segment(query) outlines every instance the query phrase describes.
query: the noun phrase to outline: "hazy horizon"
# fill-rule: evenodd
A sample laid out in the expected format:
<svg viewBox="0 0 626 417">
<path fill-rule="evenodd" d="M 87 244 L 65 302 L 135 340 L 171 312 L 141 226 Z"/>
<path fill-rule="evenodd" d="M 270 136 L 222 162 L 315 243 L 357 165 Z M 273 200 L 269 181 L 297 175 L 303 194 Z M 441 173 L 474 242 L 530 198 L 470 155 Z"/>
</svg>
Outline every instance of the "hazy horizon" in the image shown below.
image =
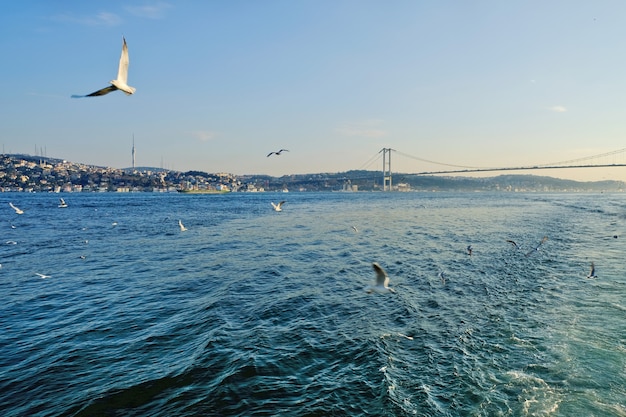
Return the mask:
<svg viewBox="0 0 626 417">
<path fill-rule="evenodd" d="M 0 44 L 12 63 L 0 68 L 5 83 L 0 121 L 3 150 L 7 153 L 32 153 L 33 149 L 86 164 L 121 168 L 131 166 L 131 150 L 134 137 L 137 166 L 153 166 L 182 171 L 228 172 L 240 175 L 255 173 L 275 176 L 382 168 L 382 161 L 373 158 L 384 147 L 424 160 L 393 155 L 392 171 L 410 173 L 446 169 L 422 160 L 457 166 L 508 167 L 540 165 L 607 153 L 625 148 L 626 116 L 626 57 L 618 52 L 626 32 L 621 17 L 626 5 L 616 1 L 597 3 L 555 1 L 458 3 L 443 2 L 330 0 L 291 2 L 286 0 L 214 2 L 121 1 L 93 2 L 35 0 L 6 4 L 0 19 Z M 138 89 L 131 97 L 117 91 L 101 97 L 70 99 L 71 94 L 87 94 L 106 86 L 116 75 L 123 37 L 127 40 L 130 59 L 128 84 Z M 549 176 L 583 181 L 626 180 L 626 168 L 549 170 Z M 621 153 L 594 163 L 626 163 L 626 156 Z M 267 153 L 283 148 L 291 152 L 267 158 Z"/>
<path fill-rule="evenodd" d="M 516 169 L 508 170 L 495 170 L 483 172 L 434 173 L 431 174 L 419 172 L 401 172 L 393 171 L 392 174 L 394 185 L 402 181 L 397 179 L 407 175 L 421 175 L 425 177 L 435 177 L 448 178 L 452 177 L 465 178 L 483 178 L 487 179 L 503 176 L 529 176 L 541 178 L 542 177 L 568 180 L 556 175 L 550 175 L 550 171 L 560 171 L 566 169 L 556 168 L 544 168 L 533 170 Z M 277 175 L 250 172 L 238 173 L 227 171 L 182 170 L 175 170 L 160 166 L 144 165 L 136 165 L 135 168 L 139 170 L 159 170 L 179 172 L 196 171 L 212 174 L 225 173 L 237 176 L 256 176 L 267 175 L 278 179 L 284 175 L 308 175 L 325 174 L 334 175 L 356 170 L 306 172 Z M 81 161 L 72 161 L 59 157 L 44 155 L 29 154 L 25 153 L 12 154 L 4 153 L 12 157 L 25 156 L 31 158 L 41 158 L 59 160 L 70 163 L 85 165 L 106 169 L 116 169 L 125 170 L 132 169 L 132 166 L 114 167 L 103 165 L 99 165 L 87 164 Z M 376 169 L 371 167 L 359 169 L 355 171 L 380 172 L 382 177 L 382 169 Z M 603 179 L 599 180 L 574 180 L 583 182 L 620 181 L 625 182 L 621 180 Z"/>
</svg>

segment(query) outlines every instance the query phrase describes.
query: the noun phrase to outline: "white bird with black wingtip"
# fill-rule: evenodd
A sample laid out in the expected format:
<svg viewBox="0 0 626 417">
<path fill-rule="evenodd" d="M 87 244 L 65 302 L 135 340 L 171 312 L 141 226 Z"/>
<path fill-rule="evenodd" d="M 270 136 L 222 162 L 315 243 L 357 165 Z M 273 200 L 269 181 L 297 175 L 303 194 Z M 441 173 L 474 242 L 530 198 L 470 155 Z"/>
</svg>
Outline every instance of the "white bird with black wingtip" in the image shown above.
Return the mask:
<svg viewBox="0 0 626 417">
<path fill-rule="evenodd" d="M 123 36 L 123 43 L 121 55 L 119 63 L 117 79 L 110 81 L 111 85 L 86 95 L 73 95 L 70 97 L 75 98 L 101 96 L 117 90 L 121 90 L 127 95 L 131 95 L 135 93 L 136 89 L 127 84 L 129 62 L 128 49 L 125 38 Z"/>
<path fill-rule="evenodd" d="M 271 202 L 271 204 L 274 210 L 278 212 L 282 211 L 282 205 L 287 201 L 281 201 L 277 204 Z"/>
<path fill-rule="evenodd" d="M 369 293 L 375 292 L 380 293 L 395 293 L 396 291 L 388 286 L 389 282 L 389 278 L 386 272 L 378 263 L 374 262 L 372 266 L 376 274 L 376 281 L 375 285 L 370 285 L 366 287 L 366 291 Z"/>
</svg>

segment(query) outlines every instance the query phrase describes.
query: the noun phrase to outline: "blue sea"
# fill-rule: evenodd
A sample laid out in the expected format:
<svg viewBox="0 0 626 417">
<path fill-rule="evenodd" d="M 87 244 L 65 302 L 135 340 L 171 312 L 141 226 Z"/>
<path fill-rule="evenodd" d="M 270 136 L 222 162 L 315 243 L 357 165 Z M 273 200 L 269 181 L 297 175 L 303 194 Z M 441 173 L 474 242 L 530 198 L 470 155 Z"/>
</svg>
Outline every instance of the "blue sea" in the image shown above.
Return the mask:
<svg viewBox="0 0 626 417">
<path fill-rule="evenodd" d="M 0 193 L 0 407 L 3 416 L 601 416 L 626 416 L 626 194 L 451 193 L 290 193 L 208 195 L 88 193 L 76 194 Z M 373 261 L 385 268 L 396 294 L 369 294 L 363 289 L 374 281 Z M 286 201 L 281 212 L 273 212 L 270 202 Z M 9 201 L 25 211 L 19 216 L 8 205 Z M 70 207 L 57 208 L 61 195 Z M 597 277 L 587 278 L 593 261 Z M 189 230 L 179 230 L 179 218 Z"/>
</svg>

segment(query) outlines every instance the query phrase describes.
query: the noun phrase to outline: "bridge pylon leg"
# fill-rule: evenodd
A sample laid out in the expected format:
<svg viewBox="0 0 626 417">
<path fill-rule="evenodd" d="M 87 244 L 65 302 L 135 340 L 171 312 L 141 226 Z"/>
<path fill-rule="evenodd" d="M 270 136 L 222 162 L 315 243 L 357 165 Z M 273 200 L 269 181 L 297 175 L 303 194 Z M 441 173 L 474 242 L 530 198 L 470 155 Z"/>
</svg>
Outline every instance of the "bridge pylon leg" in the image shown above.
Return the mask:
<svg viewBox="0 0 626 417">
<path fill-rule="evenodd" d="M 392 148 L 384 148 L 380 151 L 383 152 L 383 191 L 392 191 L 392 185 L 391 162 L 391 154 Z"/>
</svg>

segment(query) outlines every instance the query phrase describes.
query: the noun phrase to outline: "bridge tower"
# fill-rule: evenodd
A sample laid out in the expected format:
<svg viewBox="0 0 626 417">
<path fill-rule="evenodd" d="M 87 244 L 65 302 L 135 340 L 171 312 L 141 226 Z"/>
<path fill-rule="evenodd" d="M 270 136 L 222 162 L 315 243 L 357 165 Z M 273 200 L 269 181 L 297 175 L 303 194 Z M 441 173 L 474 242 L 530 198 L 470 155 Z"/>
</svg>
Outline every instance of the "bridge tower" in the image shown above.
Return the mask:
<svg viewBox="0 0 626 417">
<path fill-rule="evenodd" d="M 392 185 L 391 162 L 391 153 L 393 149 L 389 148 L 384 148 L 378 153 L 383 152 L 383 191 L 392 191 Z"/>
</svg>

